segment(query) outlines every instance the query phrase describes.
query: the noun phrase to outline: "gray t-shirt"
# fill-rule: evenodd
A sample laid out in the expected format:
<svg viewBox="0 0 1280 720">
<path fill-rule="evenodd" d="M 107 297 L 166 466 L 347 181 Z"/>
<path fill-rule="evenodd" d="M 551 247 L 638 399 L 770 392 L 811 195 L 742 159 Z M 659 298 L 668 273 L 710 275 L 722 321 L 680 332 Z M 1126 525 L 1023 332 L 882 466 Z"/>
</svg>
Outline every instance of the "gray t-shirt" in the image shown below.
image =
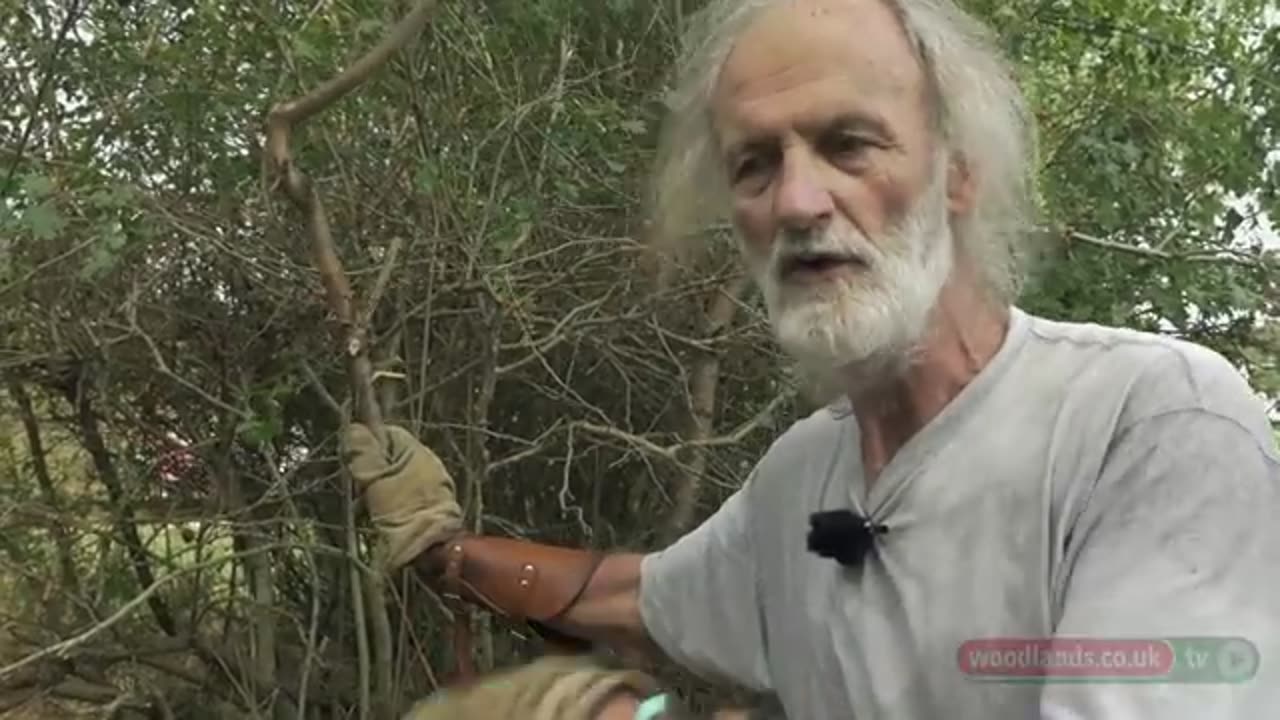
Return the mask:
<svg viewBox="0 0 1280 720">
<path fill-rule="evenodd" d="M 1155 718 L 1252 720 L 1280 716 L 1280 461 L 1262 403 L 1228 362 L 1203 347 L 1127 330 L 1046 320 L 1015 309 L 1007 340 L 989 366 L 894 458 L 868 491 L 863 483 L 857 422 L 845 406 L 833 405 L 797 422 L 773 444 L 740 489 L 705 524 L 642 563 L 640 612 L 653 638 L 673 659 L 698 672 L 777 694 L 791 720 L 894 718 L 984 720 Z M 811 512 L 849 508 L 890 526 L 859 569 L 846 569 L 805 549 Z M 1051 677 L 1024 683 L 980 681 L 984 649 L 1023 650 L 1020 656 L 1001 655 L 1017 673 L 1034 666 L 1034 642 L 995 643 L 994 638 L 1039 638 L 1093 637 L 1047 665 Z M 1115 682 L 1116 667 L 1156 662 L 1161 673 L 1172 659 L 1176 671 L 1200 679 L 1233 679 L 1257 670 L 1245 683 Z M 1239 645 L 1173 639 L 1199 636 L 1242 638 L 1260 654 L 1260 668 Z M 1063 678 L 1083 663 L 1110 682 L 1068 682 Z M 1133 639 L 1170 640 L 1172 644 L 1123 644 Z"/>
</svg>

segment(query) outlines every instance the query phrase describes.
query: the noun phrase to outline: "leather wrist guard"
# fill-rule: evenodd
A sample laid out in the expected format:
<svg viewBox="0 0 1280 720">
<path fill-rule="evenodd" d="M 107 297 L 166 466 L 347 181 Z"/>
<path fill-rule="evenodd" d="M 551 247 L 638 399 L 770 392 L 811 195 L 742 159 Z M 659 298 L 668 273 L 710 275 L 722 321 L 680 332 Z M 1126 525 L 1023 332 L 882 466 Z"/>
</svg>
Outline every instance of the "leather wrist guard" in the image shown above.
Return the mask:
<svg viewBox="0 0 1280 720">
<path fill-rule="evenodd" d="M 604 557 L 603 553 L 493 536 L 461 534 L 420 555 L 414 564 L 442 594 L 481 606 L 500 615 L 519 622 L 527 622 L 550 643 L 563 652 L 580 653 L 589 649 L 591 644 L 559 632 L 545 625 L 567 611 L 582 594 Z"/>
</svg>

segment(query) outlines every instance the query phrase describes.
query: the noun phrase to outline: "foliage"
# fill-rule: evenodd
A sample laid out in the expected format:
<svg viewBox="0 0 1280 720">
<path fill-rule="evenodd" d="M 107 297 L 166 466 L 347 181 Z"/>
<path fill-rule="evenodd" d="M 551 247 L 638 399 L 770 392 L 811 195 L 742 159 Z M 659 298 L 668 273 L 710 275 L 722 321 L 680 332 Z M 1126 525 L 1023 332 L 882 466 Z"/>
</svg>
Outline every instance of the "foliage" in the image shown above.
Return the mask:
<svg viewBox="0 0 1280 720">
<path fill-rule="evenodd" d="M 127 607 L 123 619 L 32 674 L 0 679 L 0 708 L 27 700 L 37 686 L 64 700 L 142 708 L 287 717 L 305 701 L 308 718 L 358 705 L 357 614 L 350 589 L 362 577 L 349 558 L 346 509 L 334 442 L 348 383 L 297 216 L 264 183 L 261 132 L 266 109 L 330 76 L 377 40 L 401 10 L 382 3 L 22 3 L 0 0 L 0 285 L 6 415 L 20 416 L 15 391 L 28 393 L 44 452 L 36 454 L 23 422 L 7 420 L 2 542 L 6 662 L 86 631 Z M 374 352 L 392 414 L 439 451 L 459 479 L 469 524 L 495 532 L 606 547 L 652 548 L 682 528 L 663 526 L 682 502 L 702 518 L 732 491 L 778 431 L 805 411 L 749 294 L 727 327 L 716 330 L 708 312 L 736 272 L 731 259 L 717 257 L 659 291 L 645 262 L 638 191 L 649 161 L 681 11 L 697 3 L 495 1 L 441 4 L 427 32 L 367 86 L 302 129 L 296 157 L 319 185 L 358 298 L 376 295 Z M 1226 353 L 1267 397 L 1280 397 L 1280 291 L 1258 245 L 1265 217 L 1280 217 L 1278 162 L 1280 32 L 1254 0 L 1199 6 L 1162 0 L 973 0 L 969 6 L 994 22 L 1029 91 L 1041 126 L 1045 264 L 1022 306 L 1057 317 L 1131 325 L 1189 338 Z M 427 596 L 399 587 L 389 608 L 396 635 L 397 701 L 425 693 L 448 667 L 439 608 Z M 715 368 L 714 434 L 737 438 L 692 452 L 698 368 Z M 482 664 L 504 664 L 531 649 L 515 628 L 482 626 Z M 378 285 L 393 237 L 404 245 L 385 286 Z M 130 606 L 153 581 L 160 589 Z M 47 457 L 44 484 L 34 456 Z"/>
</svg>

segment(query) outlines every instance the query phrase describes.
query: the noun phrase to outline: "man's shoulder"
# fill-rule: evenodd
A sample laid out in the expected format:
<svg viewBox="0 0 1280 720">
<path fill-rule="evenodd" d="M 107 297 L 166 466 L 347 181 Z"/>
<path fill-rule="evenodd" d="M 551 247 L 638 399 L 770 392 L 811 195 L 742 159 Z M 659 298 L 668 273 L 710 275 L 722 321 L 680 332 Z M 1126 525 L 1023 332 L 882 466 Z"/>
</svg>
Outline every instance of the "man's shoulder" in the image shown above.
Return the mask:
<svg viewBox="0 0 1280 720">
<path fill-rule="evenodd" d="M 766 455 L 792 455 L 797 454 L 810 455 L 815 448 L 832 448 L 833 444 L 840 441 L 842 433 L 850 431 L 848 423 L 852 420 L 851 409 L 847 400 L 842 398 L 814 410 L 793 421 L 772 444 Z"/>
<path fill-rule="evenodd" d="M 825 477 L 831 462 L 844 443 L 851 441 L 851 434 L 855 432 L 847 401 L 839 400 L 811 411 L 794 420 L 772 441 L 759 460 L 753 475 L 769 477 L 785 476 L 788 480 L 787 485 L 794 487 L 796 480 Z"/>
<path fill-rule="evenodd" d="M 1093 323 L 1055 320 L 1028 315 L 1031 366 L 1052 367 L 1055 359 L 1069 369 L 1073 376 L 1062 380 L 1074 384 L 1075 390 L 1097 396 L 1097 401 L 1120 400 L 1128 423 L 1174 412 L 1198 411 L 1226 417 L 1257 427 L 1266 420 L 1262 400 L 1253 392 L 1242 373 L 1221 353 L 1204 345 L 1179 338 L 1146 331 Z"/>
</svg>

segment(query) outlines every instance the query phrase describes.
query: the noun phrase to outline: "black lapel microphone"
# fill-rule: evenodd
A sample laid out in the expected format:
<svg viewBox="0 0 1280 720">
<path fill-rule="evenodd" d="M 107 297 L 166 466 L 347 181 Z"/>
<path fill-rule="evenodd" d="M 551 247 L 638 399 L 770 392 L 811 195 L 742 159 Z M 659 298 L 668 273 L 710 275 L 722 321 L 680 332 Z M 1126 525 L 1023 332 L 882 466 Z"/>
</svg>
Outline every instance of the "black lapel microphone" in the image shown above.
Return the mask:
<svg viewBox="0 0 1280 720">
<path fill-rule="evenodd" d="M 844 567 L 858 567 L 874 544 L 875 538 L 888 532 L 888 526 L 869 520 L 847 509 L 817 512 L 810 515 L 810 531 L 808 535 L 808 549 L 819 556 L 834 559 Z"/>
</svg>

